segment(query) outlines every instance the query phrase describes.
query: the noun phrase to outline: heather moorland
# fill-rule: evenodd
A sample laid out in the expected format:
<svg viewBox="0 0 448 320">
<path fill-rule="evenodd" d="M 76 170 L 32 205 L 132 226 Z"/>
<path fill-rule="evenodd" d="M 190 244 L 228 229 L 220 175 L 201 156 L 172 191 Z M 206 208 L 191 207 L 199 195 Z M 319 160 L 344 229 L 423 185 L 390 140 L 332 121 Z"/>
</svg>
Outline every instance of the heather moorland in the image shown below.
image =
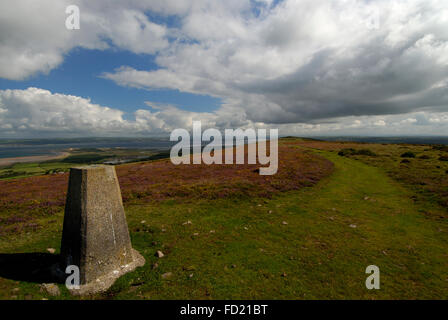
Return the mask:
<svg viewBox="0 0 448 320">
<path fill-rule="evenodd" d="M 131 163 L 117 166 L 117 170 L 133 245 L 146 259 L 146 265 L 120 278 L 107 292 L 84 298 L 105 299 L 386 299 L 408 298 L 413 299 L 448 299 L 448 237 L 447 210 L 448 162 L 444 160 L 448 153 L 444 146 L 326 142 L 307 139 L 286 138 L 279 141 L 279 172 L 273 176 L 260 176 L 257 165 L 174 165 L 167 159 Z M 80 299 L 69 295 L 63 284 L 59 284 L 61 295 L 52 297 L 40 289 L 40 284 L 52 280 L 43 270 L 58 259 L 68 175 L 65 171 L 0 181 L 0 299 Z M 367 290 L 365 286 L 365 268 L 373 264 L 381 269 L 381 290 Z M 158 249 L 165 254 L 162 258 L 154 256 Z"/>
</svg>

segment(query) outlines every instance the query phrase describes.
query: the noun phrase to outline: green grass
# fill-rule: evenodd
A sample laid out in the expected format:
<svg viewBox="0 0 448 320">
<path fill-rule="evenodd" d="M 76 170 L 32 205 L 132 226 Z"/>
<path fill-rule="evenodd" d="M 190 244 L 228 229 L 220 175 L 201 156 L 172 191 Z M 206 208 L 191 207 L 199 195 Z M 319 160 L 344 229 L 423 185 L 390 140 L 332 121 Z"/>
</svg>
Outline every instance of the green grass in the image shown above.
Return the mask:
<svg viewBox="0 0 448 320">
<path fill-rule="evenodd" d="M 4 168 L 0 168 L 0 180 L 13 179 L 21 178 L 30 176 L 47 174 L 51 172 L 61 172 L 68 171 L 70 167 L 73 167 L 73 163 L 66 163 L 59 161 L 47 161 L 49 162 L 33 163 L 19 163 L 8 166 Z"/>
<path fill-rule="evenodd" d="M 440 158 L 447 157 L 448 146 L 430 145 L 426 145 L 363 143 L 311 141 L 301 141 L 301 139 L 297 139 L 292 142 L 308 148 L 323 150 L 329 150 L 337 152 L 347 149 L 369 148 L 376 156 L 356 155 L 345 154 L 345 156 L 358 160 L 372 166 L 380 168 L 390 177 L 394 180 L 399 182 L 403 186 L 414 193 L 413 198 L 415 202 L 420 202 L 424 205 L 431 207 L 433 203 L 441 205 L 447 210 L 448 206 L 448 161 L 441 161 Z M 406 154 L 415 154 L 416 158 L 402 158 L 401 155 Z M 445 212 L 444 217 L 448 216 Z"/>
<path fill-rule="evenodd" d="M 146 259 L 146 265 L 120 278 L 108 292 L 89 298 L 110 299 L 407 299 L 448 299 L 448 225 L 445 219 L 436 218 L 445 215 L 446 210 L 432 203 L 429 209 L 423 203 L 414 204 L 412 193 L 390 178 L 381 169 L 369 166 L 359 161 L 323 151 L 318 152 L 335 163 L 335 172 L 316 186 L 282 194 L 271 199 L 233 200 L 205 200 L 192 203 L 178 203 L 174 201 L 165 201 L 159 204 L 136 203 L 125 208 L 133 245 Z M 45 252 L 48 247 L 59 248 L 63 212 L 49 218 L 43 218 L 47 226 L 44 230 L 0 239 L 0 253 L 31 252 Z M 0 278 L 0 298 L 10 299 L 13 294 L 19 299 L 29 299 L 52 298 L 41 292 L 37 283 L 23 282 Z M 381 270 L 381 290 L 365 289 L 366 266 L 376 264 Z M 165 257 L 159 259 L 154 256 L 156 250 L 164 251 Z M 71 298 L 61 284 L 62 299 Z M 160 276 L 171 271 L 174 276 L 165 280 Z M 13 288 L 20 288 L 19 292 L 12 293 Z M 157 262 L 158 268 L 151 268 Z M 189 220 L 193 223 L 184 225 Z"/>
</svg>

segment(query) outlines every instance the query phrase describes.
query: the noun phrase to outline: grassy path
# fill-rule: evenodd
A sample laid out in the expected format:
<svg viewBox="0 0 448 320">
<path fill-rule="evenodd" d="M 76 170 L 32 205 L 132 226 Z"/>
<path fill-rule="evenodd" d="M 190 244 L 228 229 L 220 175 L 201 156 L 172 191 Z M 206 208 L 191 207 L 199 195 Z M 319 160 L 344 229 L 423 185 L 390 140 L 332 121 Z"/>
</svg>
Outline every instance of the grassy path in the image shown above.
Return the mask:
<svg viewBox="0 0 448 320">
<path fill-rule="evenodd" d="M 157 230 L 150 239 L 135 234 L 135 243 L 143 249 L 148 240 L 161 242 L 155 246 L 168 253 L 165 260 L 159 262 L 159 270 L 142 274 L 142 279 L 150 277 L 141 289 L 142 295 L 151 298 L 268 298 L 448 298 L 448 253 L 447 224 L 429 217 L 437 216 L 437 212 L 425 213 L 412 202 L 411 195 L 401 188 L 378 169 L 329 153 L 323 153 L 337 165 L 335 173 L 316 187 L 290 193 L 268 201 L 238 201 L 232 204 L 226 202 L 202 203 L 191 206 L 166 205 L 160 212 L 154 208 L 152 214 L 147 214 L 143 208 L 135 207 L 132 211 L 138 218 L 167 231 L 158 234 Z M 373 292 L 365 289 L 365 268 L 372 263 L 381 269 L 381 289 Z M 167 272 L 173 272 L 173 280 L 161 280 L 160 275 Z M 157 248 L 147 248 L 152 264 L 156 261 L 151 254 Z M 124 290 L 117 297 L 129 296 Z M 193 221 L 191 225 L 182 225 L 187 220 Z M 124 279 L 120 290 L 126 287 Z"/>
<path fill-rule="evenodd" d="M 443 209 L 418 207 L 412 201 L 411 194 L 389 178 L 379 169 L 327 152 L 320 153 L 335 163 L 335 174 L 320 182 L 317 186 L 283 194 L 270 200 L 255 199 L 203 201 L 185 204 L 168 201 L 158 205 L 141 204 L 127 207 L 128 222 L 134 247 L 146 257 L 147 265 L 119 279 L 107 293 L 96 298 L 143 299 L 343 299 L 425 298 L 448 299 L 448 223 L 439 217 Z M 10 240 L 0 239 L 0 252 L 44 252 L 47 247 L 58 248 L 59 237 L 49 236 L 48 232 L 19 240 L 13 247 Z M 6 298 L 14 287 L 20 287 L 19 298 L 27 294 L 35 298 L 45 297 L 35 283 L 17 282 L 0 278 L 0 297 Z M 366 267 L 373 264 L 379 266 L 381 273 L 381 290 L 369 290 L 365 289 Z M 154 256 L 155 250 L 162 250 L 166 256 L 160 259 Z M 62 220 L 58 223 L 48 227 L 60 232 Z M 61 286 L 64 298 L 70 298 Z M 170 271 L 171 276 L 161 277 Z"/>
</svg>

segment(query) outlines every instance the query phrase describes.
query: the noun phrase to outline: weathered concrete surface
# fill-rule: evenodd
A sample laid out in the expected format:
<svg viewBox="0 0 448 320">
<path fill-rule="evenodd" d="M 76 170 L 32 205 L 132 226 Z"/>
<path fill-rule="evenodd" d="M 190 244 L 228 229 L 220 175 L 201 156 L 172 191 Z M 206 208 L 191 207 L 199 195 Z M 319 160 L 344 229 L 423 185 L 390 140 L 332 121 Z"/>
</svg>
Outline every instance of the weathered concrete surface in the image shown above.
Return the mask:
<svg viewBox="0 0 448 320">
<path fill-rule="evenodd" d="M 60 273 L 64 272 L 67 265 L 78 265 L 80 272 L 80 289 L 71 290 L 72 294 L 83 295 L 104 291 L 110 287 L 118 277 L 144 264 L 145 260 L 137 251 L 132 248 L 129 234 L 118 181 L 114 166 L 94 165 L 72 168 L 70 174 L 65 213 L 61 249 L 61 260 L 59 268 Z"/>
</svg>

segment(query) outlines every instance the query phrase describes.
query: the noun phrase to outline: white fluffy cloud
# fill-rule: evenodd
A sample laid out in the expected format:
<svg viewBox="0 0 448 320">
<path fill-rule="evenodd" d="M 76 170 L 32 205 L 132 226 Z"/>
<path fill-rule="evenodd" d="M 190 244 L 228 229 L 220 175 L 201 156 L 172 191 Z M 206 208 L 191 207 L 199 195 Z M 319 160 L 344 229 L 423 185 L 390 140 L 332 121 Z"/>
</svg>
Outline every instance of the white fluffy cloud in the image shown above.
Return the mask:
<svg viewBox="0 0 448 320">
<path fill-rule="evenodd" d="M 76 47 L 107 49 L 111 45 L 138 53 L 155 54 L 159 70 L 137 70 L 127 66 L 114 70 L 105 70 L 103 77 L 122 85 L 150 90 L 164 88 L 221 98 L 223 104 L 217 112 L 203 114 L 183 112 L 167 107 L 157 111 L 138 110 L 133 124 L 121 119 L 121 125 L 147 130 L 148 126 L 163 132 L 173 125 L 188 123 L 194 117 L 223 126 L 273 125 L 290 132 L 302 131 L 352 133 L 363 132 L 372 134 L 376 132 L 448 134 L 444 111 L 448 111 L 448 2 L 444 0 L 338 0 L 332 1 L 284 0 L 274 6 L 272 1 L 229 0 L 165 1 L 136 0 L 120 1 L 53 1 L 49 0 L 33 1 L 20 0 L 13 3 L 0 3 L 0 78 L 21 79 L 40 72 L 47 72 L 60 64 L 65 53 Z M 69 2 L 81 7 L 81 31 L 73 32 L 64 29 L 65 7 Z M 147 11 L 163 17 L 174 16 L 179 22 L 178 26 L 169 28 L 148 19 Z"/>
<path fill-rule="evenodd" d="M 119 130 L 126 126 L 126 122 L 122 118 L 123 112 L 94 104 L 89 100 L 75 96 L 59 94 L 52 94 L 50 91 L 36 88 L 29 88 L 26 90 L 4 90 L 0 91 L 0 126 L 4 131 L 31 132 L 49 132 L 53 131 L 60 132 L 92 132 L 105 130 Z"/>
<path fill-rule="evenodd" d="M 185 111 L 169 105 L 163 106 L 148 102 L 146 103 L 156 111 L 152 112 L 148 109 L 137 110 L 134 114 L 134 119 L 125 121 L 123 112 L 119 110 L 94 104 L 88 99 L 76 96 L 53 93 L 47 90 L 31 87 L 25 90 L 0 90 L 0 136 L 17 136 L 21 137 L 46 134 L 50 135 L 56 133 L 63 135 L 72 135 L 76 136 L 87 135 L 133 135 L 166 134 L 176 128 L 190 128 L 194 119 L 201 119 L 205 125 L 216 126 L 219 115 L 212 113 L 197 113 Z"/>
<path fill-rule="evenodd" d="M 58 66 L 63 60 L 64 55 L 74 48 L 79 47 L 90 49 L 108 49 L 111 45 L 137 53 L 153 54 L 169 45 L 167 38 L 167 27 L 151 22 L 143 12 L 148 8 L 144 3 L 137 5 L 138 1 L 123 2 L 111 1 L 63 0 L 19 0 L 15 1 L 0 1 L 0 77 L 12 80 L 22 80 L 39 73 L 47 73 Z M 66 30 L 65 21 L 68 16 L 65 11 L 68 5 L 76 5 L 80 8 L 81 26 L 80 30 Z"/>
</svg>

